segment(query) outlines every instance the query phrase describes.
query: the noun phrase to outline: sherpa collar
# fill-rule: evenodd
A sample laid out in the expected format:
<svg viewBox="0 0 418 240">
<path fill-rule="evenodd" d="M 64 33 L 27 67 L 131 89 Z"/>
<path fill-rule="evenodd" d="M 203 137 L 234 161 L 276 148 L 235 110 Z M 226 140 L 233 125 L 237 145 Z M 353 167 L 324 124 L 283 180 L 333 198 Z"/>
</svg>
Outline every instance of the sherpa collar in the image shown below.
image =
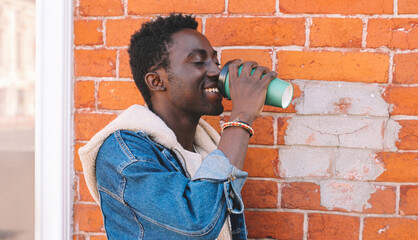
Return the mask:
<svg viewBox="0 0 418 240">
<path fill-rule="evenodd" d="M 145 132 L 152 140 L 175 152 L 182 164 L 184 169 L 191 175 L 197 170 L 192 168 L 192 164 L 188 163 L 189 160 L 184 158 L 184 149 L 178 142 L 174 132 L 166 125 L 164 121 L 146 107 L 139 105 L 132 105 L 104 128 L 93 136 L 89 142 L 78 151 L 83 168 L 85 178 L 89 191 L 96 202 L 99 203 L 99 196 L 96 179 L 95 171 L 97 154 L 101 146 L 108 136 L 118 130 L 141 131 Z M 219 134 L 207 123 L 201 119 L 197 127 L 194 144 L 208 153 L 215 150 L 220 138 Z"/>
</svg>

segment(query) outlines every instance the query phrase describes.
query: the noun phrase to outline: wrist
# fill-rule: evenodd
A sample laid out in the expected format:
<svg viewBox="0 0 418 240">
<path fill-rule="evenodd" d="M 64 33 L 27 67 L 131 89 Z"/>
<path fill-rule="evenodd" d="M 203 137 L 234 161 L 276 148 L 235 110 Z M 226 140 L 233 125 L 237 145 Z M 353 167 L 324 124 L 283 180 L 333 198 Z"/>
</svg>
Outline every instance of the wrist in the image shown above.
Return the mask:
<svg viewBox="0 0 418 240">
<path fill-rule="evenodd" d="M 232 113 L 229 120 L 230 122 L 235 121 L 240 121 L 244 122 L 250 126 L 252 126 L 255 119 L 255 117 L 252 117 L 247 114 L 243 113 L 236 114 Z"/>
</svg>

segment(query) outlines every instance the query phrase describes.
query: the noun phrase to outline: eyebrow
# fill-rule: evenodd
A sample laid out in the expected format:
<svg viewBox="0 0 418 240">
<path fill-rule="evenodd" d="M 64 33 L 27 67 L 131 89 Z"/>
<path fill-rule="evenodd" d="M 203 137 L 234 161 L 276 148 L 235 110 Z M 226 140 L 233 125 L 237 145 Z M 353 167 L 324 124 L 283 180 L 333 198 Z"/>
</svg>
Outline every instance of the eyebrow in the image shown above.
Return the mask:
<svg viewBox="0 0 418 240">
<path fill-rule="evenodd" d="M 208 55 L 207 54 L 206 50 L 202 49 L 194 49 L 187 55 L 187 59 L 188 58 L 193 55 L 198 54 L 204 56 Z M 217 56 L 217 51 L 215 50 L 213 50 L 212 54 L 215 56 Z"/>
</svg>

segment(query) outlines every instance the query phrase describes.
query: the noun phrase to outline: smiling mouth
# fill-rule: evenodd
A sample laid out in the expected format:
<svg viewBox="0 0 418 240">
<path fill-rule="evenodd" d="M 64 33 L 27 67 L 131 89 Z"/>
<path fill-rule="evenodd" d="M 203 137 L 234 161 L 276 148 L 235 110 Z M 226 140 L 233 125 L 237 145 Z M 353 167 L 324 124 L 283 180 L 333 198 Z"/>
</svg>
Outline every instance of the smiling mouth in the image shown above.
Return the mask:
<svg viewBox="0 0 418 240">
<path fill-rule="evenodd" d="M 219 93 L 219 89 L 217 88 L 206 88 L 208 89 L 203 89 L 204 92 Z"/>
</svg>

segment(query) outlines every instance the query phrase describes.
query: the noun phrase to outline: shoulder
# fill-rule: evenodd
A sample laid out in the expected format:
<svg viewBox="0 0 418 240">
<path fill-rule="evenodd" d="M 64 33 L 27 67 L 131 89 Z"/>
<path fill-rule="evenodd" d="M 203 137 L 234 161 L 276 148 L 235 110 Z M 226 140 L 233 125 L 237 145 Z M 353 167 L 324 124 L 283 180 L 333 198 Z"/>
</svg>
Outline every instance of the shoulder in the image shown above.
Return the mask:
<svg viewBox="0 0 418 240">
<path fill-rule="evenodd" d="M 141 132 L 136 132 L 125 130 L 118 130 L 109 136 L 103 143 L 98 153 L 97 158 L 97 164 L 104 161 L 107 162 L 111 162 L 117 165 L 124 165 L 130 162 L 143 159 L 155 159 L 160 151 L 153 141 L 149 139 L 145 133 Z"/>
</svg>

